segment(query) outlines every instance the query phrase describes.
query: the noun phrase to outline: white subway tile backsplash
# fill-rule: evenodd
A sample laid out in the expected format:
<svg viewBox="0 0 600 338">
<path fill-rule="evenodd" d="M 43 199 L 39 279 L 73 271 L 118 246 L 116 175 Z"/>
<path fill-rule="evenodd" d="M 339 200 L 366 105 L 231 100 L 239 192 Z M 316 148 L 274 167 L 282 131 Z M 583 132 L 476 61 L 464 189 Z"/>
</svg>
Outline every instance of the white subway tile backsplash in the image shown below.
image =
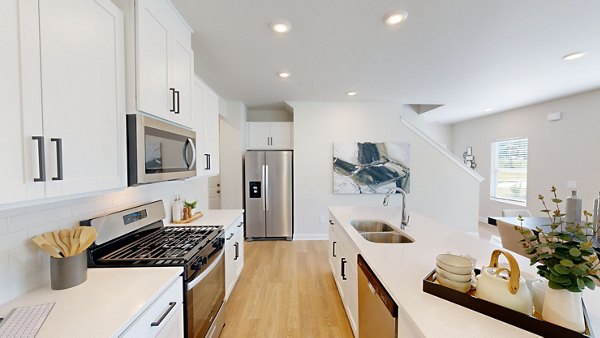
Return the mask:
<svg viewBox="0 0 600 338">
<path fill-rule="evenodd" d="M 9 263 L 9 252 L 7 251 L 2 251 L 4 252 L 0 252 L 0 270 L 2 270 L 8 267 Z"/>
<path fill-rule="evenodd" d="M 8 222 L 7 218 L 0 218 L 0 236 L 6 234 L 8 231 Z"/>
<path fill-rule="evenodd" d="M 49 257 L 30 241 L 34 236 L 47 232 L 78 225 L 79 221 L 88 219 L 141 204 L 161 199 L 165 202 L 165 209 L 170 211 L 170 204 L 176 194 L 180 194 L 184 198 L 190 200 L 200 200 L 200 206 L 208 202 L 201 199 L 208 199 L 202 193 L 206 188 L 206 180 L 164 182 L 125 189 L 121 191 L 112 192 L 65 201 L 44 203 L 0 211 L 0 304 L 43 285 L 49 281 Z M 167 219 L 171 218 L 167 212 Z"/>
<path fill-rule="evenodd" d="M 27 230 L 7 234 L 3 236 L 0 236 L 0 250 L 2 251 L 22 246 L 27 245 L 29 240 L 29 236 Z"/>
<path fill-rule="evenodd" d="M 45 210 L 38 212 L 32 212 L 24 215 L 14 216 L 9 218 L 9 225 L 8 232 L 10 233 L 54 222 L 70 218 L 72 214 L 71 210 L 71 206 L 64 206 Z"/>
</svg>

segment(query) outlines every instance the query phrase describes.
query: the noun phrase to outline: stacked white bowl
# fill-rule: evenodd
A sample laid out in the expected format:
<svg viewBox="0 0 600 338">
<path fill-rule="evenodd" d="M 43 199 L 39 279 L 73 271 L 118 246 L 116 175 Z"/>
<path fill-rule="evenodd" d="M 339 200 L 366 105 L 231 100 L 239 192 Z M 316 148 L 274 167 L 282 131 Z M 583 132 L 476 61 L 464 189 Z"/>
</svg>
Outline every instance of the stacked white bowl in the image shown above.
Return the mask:
<svg viewBox="0 0 600 338">
<path fill-rule="evenodd" d="M 474 265 L 472 261 L 466 257 L 450 254 L 439 254 L 436 259 L 436 279 L 440 285 L 465 293 L 469 291 L 471 287 L 471 282 Z"/>
</svg>

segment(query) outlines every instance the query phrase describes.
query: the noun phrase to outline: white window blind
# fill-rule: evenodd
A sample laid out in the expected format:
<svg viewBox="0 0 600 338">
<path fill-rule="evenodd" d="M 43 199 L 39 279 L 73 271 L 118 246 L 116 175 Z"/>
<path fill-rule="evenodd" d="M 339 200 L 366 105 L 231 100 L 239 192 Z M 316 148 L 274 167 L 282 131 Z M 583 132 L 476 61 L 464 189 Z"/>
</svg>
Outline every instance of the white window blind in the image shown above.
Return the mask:
<svg viewBox="0 0 600 338">
<path fill-rule="evenodd" d="M 525 205 L 527 193 L 527 170 L 528 148 L 528 139 L 524 138 L 519 139 L 501 140 L 492 142 L 492 153 L 491 194 L 491 198 L 496 199 L 521 205 Z"/>
</svg>

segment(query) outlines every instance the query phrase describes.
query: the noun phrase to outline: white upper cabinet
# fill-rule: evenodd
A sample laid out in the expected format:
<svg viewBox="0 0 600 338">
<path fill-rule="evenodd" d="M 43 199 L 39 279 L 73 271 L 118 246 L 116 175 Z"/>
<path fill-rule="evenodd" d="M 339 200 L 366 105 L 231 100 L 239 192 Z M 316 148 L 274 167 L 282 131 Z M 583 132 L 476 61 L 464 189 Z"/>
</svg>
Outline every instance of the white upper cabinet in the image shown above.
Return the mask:
<svg viewBox="0 0 600 338">
<path fill-rule="evenodd" d="M 293 122 L 247 122 L 247 149 L 266 150 L 286 150 L 293 149 Z"/>
<path fill-rule="evenodd" d="M 52 197 L 122 187 L 124 183 L 125 162 L 124 158 L 125 136 L 124 114 L 125 110 L 123 17 L 121 11 L 108 0 L 84 1 L 54 0 L 39 2 L 43 116 L 44 134 L 46 138 L 46 160 L 47 178 L 46 197 Z"/>
<path fill-rule="evenodd" d="M 195 77 L 192 104 L 192 117 L 197 136 L 196 146 L 198 155 L 197 165 L 197 176 L 214 176 L 219 174 L 219 96 L 197 77 Z"/>
<path fill-rule="evenodd" d="M 137 20 L 133 28 L 130 22 L 128 28 L 135 31 L 135 42 L 130 41 L 129 46 L 135 53 L 136 81 L 135 82 L 137 110 L 142 111 L 187 126 L 191 126 L 191 108 L 193 77 L 193 52 L 191 48 L 191 30 L 168 1 L 162 0 L 136 0 L 135 5 L 137 16 L 129 15 L 130 20 Z M 130 9 L 134 6 L 130 1 L 119 0 L 117 3 Z"/>
<path fill-rule="evenodd" d="M 0 84 L 3 122 L 0 127 L 4 143 L 0 150 L 5 165 L 0 178 L 0 204 L 17 202 L 125 187 L 124 66 L 123 16 L 121 12 L 108 0 L 89 0 L 73 2 L 65 0 L 48 1 L 14 1 L 4 2 L 0 19 L 1 25 L 0 38 L 4 47 L 0 52 L 2 56 Z"/>
</svg>

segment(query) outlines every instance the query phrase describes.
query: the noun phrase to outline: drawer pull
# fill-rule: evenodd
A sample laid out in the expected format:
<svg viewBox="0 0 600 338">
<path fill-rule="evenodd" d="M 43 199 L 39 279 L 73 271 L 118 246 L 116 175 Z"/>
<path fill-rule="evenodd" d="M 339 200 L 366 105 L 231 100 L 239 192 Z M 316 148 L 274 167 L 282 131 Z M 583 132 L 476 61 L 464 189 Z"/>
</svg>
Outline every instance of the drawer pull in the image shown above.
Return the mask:
<svg viewBox="0 0 600 338">
<path fill-rule="evenodd" d="M 174 302 L 169 302 L 169 307 L 163 313 L 160 318 L 156 321 L 151 323 L 151 326 L 159 326 L 169 313 L 175 306 L 178 303 Z"/>
<path fill-rule="evenodd" d="M 230 240 L 234 235 L 234 233 L 229 234 L 231 235 L 225 240 Z"/>
<path fill-rule="evenodd" d="M 237 227 L 241 227 L 244 223 L 242 222 L 241 221 L 239 225 L 237 225 Z"/>
</svg>

